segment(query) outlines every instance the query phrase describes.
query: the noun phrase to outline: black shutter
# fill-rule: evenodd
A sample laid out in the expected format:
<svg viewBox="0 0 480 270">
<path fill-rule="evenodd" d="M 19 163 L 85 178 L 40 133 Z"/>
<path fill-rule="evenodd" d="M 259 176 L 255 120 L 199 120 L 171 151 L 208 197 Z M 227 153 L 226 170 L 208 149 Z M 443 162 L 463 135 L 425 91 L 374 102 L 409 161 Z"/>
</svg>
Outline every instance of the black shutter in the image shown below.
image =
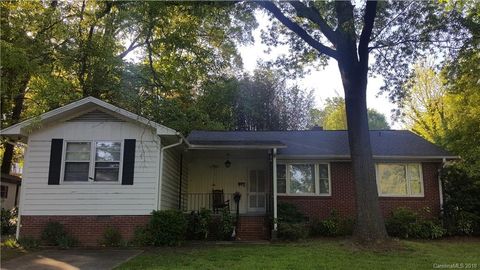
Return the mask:
<svg viewBox="0 0 480 270">
<path fill-rule="evenodd" d="M 135 153 L 136 140 L 134 139 L 125 139 L 124 142 L 123 164 L 122 177 L 122 185 L 133 185 L 134 175 Z"/>
<path fill-rule="evenodd" d="M 62 157 L 63 139 L 52 139 L 51 144 L 50 160 L 49 167 L 48 181 L 48 185 L 59 185 L 60 179 L 61 167 Z"/>
</svg>

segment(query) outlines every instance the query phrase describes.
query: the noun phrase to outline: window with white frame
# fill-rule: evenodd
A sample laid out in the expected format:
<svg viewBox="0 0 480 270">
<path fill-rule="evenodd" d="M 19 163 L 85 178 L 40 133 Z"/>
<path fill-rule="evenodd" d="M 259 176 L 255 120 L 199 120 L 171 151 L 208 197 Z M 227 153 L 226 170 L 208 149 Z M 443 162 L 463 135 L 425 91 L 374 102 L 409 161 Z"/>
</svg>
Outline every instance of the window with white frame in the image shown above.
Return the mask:
<svg viewBox="0 0 480 270">
<path fill-rule="evenodd" d="M 63 181 L 68 182 L 85 182 L 89 181 L 90 162 L 91 156 L 91 142 L 66 142 L 65 158 L 64 173 L 64 177 Z"/>
<path fill-rule="evenodd" d="M 293 162 L 291 163 L 277 164 L 277 192 L 280 194 L 303 195 L 330 195 L 330 183 L 329 164 L 323 163 L 303 163 Z"/>
<path fill-rule="evenodd" d="M 63 182 L 115 182 L 119 181 L 121 162 L 121 142 L 103 141 L 97 141 L 95 142 L 66 142 L 64 161 L 64 167 Z"/>
<path fill-rule="evenodd" d="M 423 180 L 421 168 L 421 164 L 417 163 L 380 163 L 376 165 L 376 169 L 378 192 L 380 196 L 423 196 Z"/>
</svg>

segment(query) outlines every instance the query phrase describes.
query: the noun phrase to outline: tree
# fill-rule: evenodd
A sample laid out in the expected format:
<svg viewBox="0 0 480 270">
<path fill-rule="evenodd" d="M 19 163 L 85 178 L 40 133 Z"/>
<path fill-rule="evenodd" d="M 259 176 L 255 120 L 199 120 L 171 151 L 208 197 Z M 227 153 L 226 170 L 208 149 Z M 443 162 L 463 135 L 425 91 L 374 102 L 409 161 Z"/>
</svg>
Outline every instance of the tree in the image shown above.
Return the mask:
<svg viewBox="0 0 480 270">
<path fill-rule="evenodd" d="M 309 93 L 297 86 L 287 86 L 285 80 L 278 71 L 263 69 L 256 69 L 253 76 L 245 75 L 241 79 L 231 78 L 220 78 L 203 86 L 197 103 L 199 108 L 207 113 L 209 119 L 217 123 L 221 123 L 220 129 L 233 130 L 247 130 L 251 131 L 260 130 L 291 130 L 306 129 L 309 118 L 309 112 L 313 103 L 312 93 Z"/>
<path fill-rule="evenodd" d="M 413 74 L 404 86 L 405 88 L 405 93 L 404 97 L 401 101 L 400 105 L 403 115 L 403 121 L 407 127 L 428 140 L 439 145 L 443 145 L 443 140 L 447 131 L 446 106 L 445 99 L 446 93 L 446 89 L 443 84 L 441 76 L 430 66 L 424 62 L 416 65 L 414 69 Z"/>
<path fill-rule="evenodd" d="M 310 125 L 317 125 L 322 127 L 327 130 L 347 130 L 347 125 L 346 116 L 345 103 L 344 99 L 340 97 L 335 97 L 333 98 L 328 98 L 325 103 L 326 103 L 324 108 L 321 112 L 317 109 L 318 110 L 317 114 L 322 115 L 321 117 L 317 116 L 317 121 Z M 390 129 L 388 124 L 384 115 L 374 109 L 369 108 L 367 109 L 368 119 L 368 125 L 370 130 L 377 130 Z"/>
<path fill-rule="evenodd" d="M 278 5 L 269 1 L 259 1 L 258 4 L 264 8 L 286 28 L 292 32 L 283 30 L 279 33 L 289 33 L 289 38 L 280 39 L 277 31 L 270 31 L 266 43 L 273 45 L 284 43 L 291 45 L 291 57 L 280 59 L 294 67 L 300 66 L 289 63 L 315 62 L 319 64 L 325 63 L 328 57 L 336 60 L 341 75 L 345 98 L 349 143 L 355 181 L 357 214 L 357 221 L 354 235 L 362 244 L 386 240 L 387 235 L 379 206 L 368 126 L 366 95 L 370 51 L 376 50 L 376 69 L 387 79 L 392 90 L 398 90 L 396 82 L 401 81 L 403 71 L 408 70 L 409 62 L 434 43 L 436 48 L 440 48 L 451 40 L 438 33 L 450 33 L 457 25 L 451 19 L 457 15 L 453 12 L 437 16 L 435 4 L 424 2 L 383 2 L 369 1 L 355 6 L 349 1 L 321 2 L 302 2 L 292 1 L 287 4 Z M 392 65 L 388 69 L 385 65 Z M 400 95 L 402 91 L 395 91 Z"/>
</svg>

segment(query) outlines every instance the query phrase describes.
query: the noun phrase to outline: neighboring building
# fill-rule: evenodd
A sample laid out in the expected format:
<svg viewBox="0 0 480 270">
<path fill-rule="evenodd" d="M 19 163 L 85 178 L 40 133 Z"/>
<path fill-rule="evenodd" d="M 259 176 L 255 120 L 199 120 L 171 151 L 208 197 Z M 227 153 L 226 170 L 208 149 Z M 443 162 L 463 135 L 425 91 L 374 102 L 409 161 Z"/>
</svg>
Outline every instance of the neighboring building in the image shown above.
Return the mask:
<svg viewBox="0 0 480 270">
<path fill-rule="evenodd" d="M 15 208 L 18 204 L 20 192 L 21 178 L 17 176 L 4 174 L 1 174 L 0 185 L 1 189 L 0 193 L 1 199 L 1 208 L 9 210 Z"/>
<path fill-rule="evenodd" d="M 146 224 L 153 209 L 179 209 L 186 212 L 196 211 L 202 208 L 217 210 L 225 205 L 235 212 L 234 193 L 239 192 L 242 196 L 239 203 L 240 220 L 237 234 L 240 239 L 261 239 L 270 237 L 272 217 L 276 217 L 277 202 L 292 202 L 309 218 L 325 218 L 334 209 L 341 215 L 354 217 L 355 211 L 354 185 L 346 131 L 297 131 L 229 132 L 193 131 L 187 139 L 174 130 L 94 98 L 89 97 L 43 114 L 38 119 L 25 121 L 1 131 L 3 136 L 29 144 L 25 154 L 20 212 L 21 220 L 20 235 L 38 236 L 48 221 L 59 221 L 85 245 L 96 245 L 107 227 L 117 226 L 126 239 L 130 239 L 136 227 Z M 395 207 L 404 206 L 416 209 L 429 207 L 432 215 L 438 214 L 441 206 L 441 190 L 437 172 L 443 160 L 456 157 L 408 131 L 371 131 L 371 138 L 377 173 L 381 207 L 386 216 Z"/>
</svg>

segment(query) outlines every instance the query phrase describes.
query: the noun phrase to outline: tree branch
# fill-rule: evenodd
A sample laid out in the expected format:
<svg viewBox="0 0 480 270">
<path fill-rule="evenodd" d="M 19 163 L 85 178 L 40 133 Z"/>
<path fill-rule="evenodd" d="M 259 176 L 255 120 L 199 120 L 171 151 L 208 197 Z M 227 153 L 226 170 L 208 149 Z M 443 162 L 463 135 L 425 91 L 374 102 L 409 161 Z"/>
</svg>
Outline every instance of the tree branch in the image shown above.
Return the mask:
<svg viewBox="0 0 480 270">
<path fill-rule="evenodd" d="M 123 59 L 124 57 L 132 51 L 141 46 L 145 45 L 145 43 L 137 43 L 140 37 L 140 35 L 133 40 L 127 49 L 118 55 L 117 54 L 117 58 Z"/>
<path fill-rule="evenodd" d="M 316 40 L 311 36 L 301 27 L 297 24 L 285 16 L 281 10 L 273 3 L 269 1 L 258 1 L 257 3 L 261 6 L 267 10 L 281 22 L 285 26 L 295 33 L 308 44 L 319 52 L 331 57 L 337 60 L 337 53 L 335 50 L 328 47 Z"/>
<path fill-rule="evenodd" d="M 296 11 L 298 16 L 306 18 L 318 25 L 321 31 L 335 47 L 336 41 L 336 35 L 334 31 L 327 23 L 320 14 L 316 8 L 312 6 L 308 7 L 300 1 L 288 1 L 293 6 Z"/>
<path fill-rule="evenodd" d="M 365 62 L 368 66 L 368 52 L 369 54 L 368 46 L 372 32 L 376 15 L 377 1 L 367 1 L 364 17 L 364 25 L 360 37 L 358 49 L 359 59 L 361 63 Z"/>
</svg>

